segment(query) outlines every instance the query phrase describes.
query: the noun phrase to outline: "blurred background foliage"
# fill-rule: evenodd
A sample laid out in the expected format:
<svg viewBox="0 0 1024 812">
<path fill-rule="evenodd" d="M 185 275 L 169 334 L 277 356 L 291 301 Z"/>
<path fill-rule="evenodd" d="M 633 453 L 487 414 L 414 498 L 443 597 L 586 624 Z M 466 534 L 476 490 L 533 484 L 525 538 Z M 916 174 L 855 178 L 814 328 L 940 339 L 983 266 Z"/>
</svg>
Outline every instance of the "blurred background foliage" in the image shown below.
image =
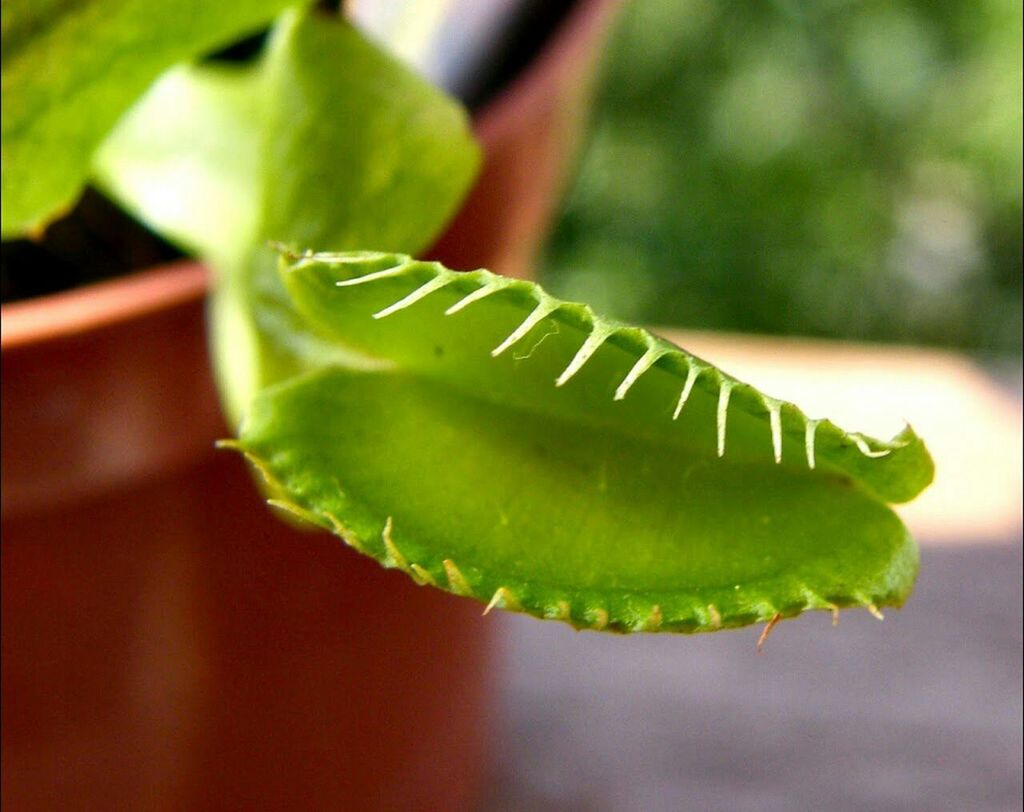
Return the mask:
<svg viewBox="0 0 1024 812">
<path fill-rule="evenodd" d="M 555 294 L 589 301 L 608 315 L 649 323 L 715 329 L 950 345 L 984 352 L 1021 354 L 1022 203 L 1021 124 L 1021 5 L 1015 0 L 786 1 L 743 3 L 726 0 L 633 0 L 626 7 L 608 51 L 589 138 L 543 262 L 543 280 Z"/>
</svg>

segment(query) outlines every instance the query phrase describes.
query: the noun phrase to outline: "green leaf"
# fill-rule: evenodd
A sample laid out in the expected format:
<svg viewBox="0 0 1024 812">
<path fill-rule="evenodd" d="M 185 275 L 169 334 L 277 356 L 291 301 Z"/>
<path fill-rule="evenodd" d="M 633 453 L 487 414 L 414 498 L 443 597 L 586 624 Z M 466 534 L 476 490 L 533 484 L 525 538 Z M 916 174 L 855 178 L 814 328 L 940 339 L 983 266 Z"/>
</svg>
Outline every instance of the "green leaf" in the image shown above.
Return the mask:
<svg viewBox="0 0 1024 812">
<path fill-rule="evenodd" d="M 369 244 L 385 245 L 413 254 L 427 247 L 453 214 L 474 177 L 480 155 L 463 108 L 342 21 L 313 14 L 289 14 L 281 22 L 270 45 L 265 92 L 267 116 L 260 167 L 264 177 L 261 238 L 319 245 L 331 250 L 354 250 Z"/>
<path fill-rule="evenodd" d="M 797 407 L 773 399 L 642 329 L 600 319 L 585 306 L 557 301 L 532 284 L 482 272 L 458 273 L 396 254 L 307 254 L 285 258 L 283 275 L 299 311 L 324 335 L 366 358 L 363 370 L 332 364 L 264 391 L 256 400 L 235 444 L 263 469 L 281 506 L 338 534 L 353 547 L 424 582 L 497 605 L 586 627 L 626 631 L 704 631 L 791 616 L 807 609 L 900 605 L 913 586 L 918 549 L 886 502 L 910 499 L 932 480 L 933 466 L 926 449 L 909 427 L 889 443 L 845 432 L 826 420 L 809 420 Z"/>
<path fill-rule="evenodd" d="M 288 0 L 235 0 L 231 3 L 194 0 L 172 3 L 154 3 L 147 0 L 78 0 L 73 3 L 31 0 L 4 0 L 2 16 L 2 233 L 5 238 L 38 229 L 74 200 L 88 175 L 90 159 L 96 147 L 122 114 L 166 68 L 252 32 L 288 5 Z"/>
<path fill-rule="evenodd" d="M 178 70 L 163 80 L 127 115 L 97 155 L 96 172 L 104 188 L 153 227 L 213 260 L 220 274 L 213 306 L 213 351 L 227 412 L 237 420 L 258 389 L 307 369 L 334 362 L 356 363 L 355 359 L 322 340 L 295 314 L 277 274 L 277 256 L 266 244 L 268 240 L 307 242 L 341 250 L 382 243 L 413 253 L 426 247 L 451 217 L 474 177 L 480 157 L 463 108 L 366 40 L 338 17 L 294 12 L 280 17 L 261 62 L 243 69 L 201 66 Z"/>
<path fill-rule="evenodd" d="M 123 118 L 98 149 L 93 160 L 93 173 L 100 187 L 165 237 L 223 267 L 236 265 L 253 249 L 262 193 L 260 166 L 260 138 L 264 109 L 262 91 L 263 73 L 261 63 L 254 65 L 215 64 L 178 67 L 166 73 Z"/>
</svg>

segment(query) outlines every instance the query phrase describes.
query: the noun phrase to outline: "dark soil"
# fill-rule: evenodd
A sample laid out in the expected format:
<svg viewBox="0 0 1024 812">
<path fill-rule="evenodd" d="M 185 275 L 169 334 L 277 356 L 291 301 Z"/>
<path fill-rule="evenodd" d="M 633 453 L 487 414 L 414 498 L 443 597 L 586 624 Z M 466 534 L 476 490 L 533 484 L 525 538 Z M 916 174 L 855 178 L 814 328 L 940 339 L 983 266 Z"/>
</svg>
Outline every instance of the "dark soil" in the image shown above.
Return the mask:
<svg viewBox="0 0 1024 812">
<path fill-rule="evenodd" d="M 167 262 L 183 256 L 182 252 L 150 231 L 96 191 L 89 187 L 68 215 L 50 224 L 39 241 L 24 239 L 4 241 L 0 250 L 0 300 L 5 303 L 48 294 L 128 273 L 134 270 Z"/>
</svg>

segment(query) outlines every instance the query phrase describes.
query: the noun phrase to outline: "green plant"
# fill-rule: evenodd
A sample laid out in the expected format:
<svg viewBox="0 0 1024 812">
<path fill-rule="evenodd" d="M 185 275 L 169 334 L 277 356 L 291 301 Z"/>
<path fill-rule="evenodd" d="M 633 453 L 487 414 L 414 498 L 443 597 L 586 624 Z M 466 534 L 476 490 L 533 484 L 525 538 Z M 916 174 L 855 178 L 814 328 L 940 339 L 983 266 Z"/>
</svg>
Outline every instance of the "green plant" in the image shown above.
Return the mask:
<svg viewBox="0 0 1024 812">
<path fill-rule="evenodd" d="M 809 610 L 901 604 L 911 589 L 917 569 L 917 548 L 887 503 L 912 499 L 932 478 L 932 462 L 910 427 L 888 443 L 849 433 L 771 398 L 641 329 L 598 318 L 585 306 L 557 301 L 532 284 L 480 272 L 460 273 L 408 258 L 427 246 L 454 210 L 473 177 L 478 156 L 462 110 L 335 19 L 318 12 L 291 10 L 280 16 L 260 57 L 245 65 L 195 63 L 165 72 L 93 151 L 94 132 L 75 139 L 97 184 L 146 222 L 210 262 L 218 274 L 212 309 L 213 351 L 228 414 L 240 426 L 238 439 L 223 444 L 243 451 L 265 475 L 271 503 L 340 536 L 347 544 L 418 580 L 498 606 L 595 629 L 701 631 L 775 620 Z M 30 81 L 7 77 L 7 37 L 61 26 L 54 8 L 35 13 L 14 4 L 4 7 L 5 99 L 41 95 Z M 22 190 L 5 216 L 5 234 L 38 227 L 68 195 L 34 195 Z M 20 188 L 40 161 L 4 124 L 4 188 Z M 128 94 L 110 92 L 109 121 L 116 119 Z M 197 35 L 187 53 L 201 54 L 213 43 Z M 78 159 L 54 189 L 83 174 Z M 117 85 L 118 79 L 99 71 L 96 83 Z M 65 36 L 58 47 L 81 48 L 79 41 Z M 45 135 L 52 125 L 25 117 Z M 364 252 L 369 245 L 403 253 Z"/>
</svg>

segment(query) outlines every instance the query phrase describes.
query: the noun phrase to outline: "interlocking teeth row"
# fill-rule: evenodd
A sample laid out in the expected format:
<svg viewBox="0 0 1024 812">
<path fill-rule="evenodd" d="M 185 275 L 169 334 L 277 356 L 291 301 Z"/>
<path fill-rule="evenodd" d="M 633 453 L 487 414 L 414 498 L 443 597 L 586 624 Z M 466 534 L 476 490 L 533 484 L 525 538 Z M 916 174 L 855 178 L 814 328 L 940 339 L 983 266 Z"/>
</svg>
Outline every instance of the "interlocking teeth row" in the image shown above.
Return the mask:
<svg viewBox="0 0 1024 812">
<path fill-rule="evenodd" d="M 613 400 L 622 400 L 639 379 L 664 356 L 675 355 L 686 360 L 687 373 L 672 415 L 673 421 L 679 418 L 700 375 L 713 370 L 680 351 L 667 348 L 651 335 L 645 333 L 646 348 L 616 388 Z M 463 276 L 436 265 L 409 260 L 394 267 L 336 282 L 338 287 L 349 287 L 405 275 L 413 268 L 430 268 L 435 274 L 423 284 L 392 304 L 373 314 L 373 319 L 381 319 L 406 309 Z M 557 387 L 563 386 L 576 375 L 610 337 L 623 328 L 593 315 L 591 329 L 578 351 L 555 381 Z M 565 304 L 537 288 L 533 291 L 538 302 L 527 316 L 490 353 L 497 357 L 524 339 L 535 327 Z M 730 396 L 737 382 L 719 375 L 719 390 L 716 414 L 716 448 L 719 458 L 725 455 Z M 483 284 L 460 299 L 445 310 L 445 316 L 454 315 L 474 303 L 515 283 L 507 278 L 486 274 Z M 778 465 L 783 460 L 782 402 L 759 393 L 768 417 L 773 458 Z M 815 440 L 819 420 L 805 418 L 804 442 L 806 461 L 810 470 L 816 467 Z M 848 434 L 856 448 L 867 458 L 881 458 L 891 453 L 891 449 L 872 449 L 862 434 Z M 327 262 L 330 255 L 311 255 L 310 259 Z"/>
</svg>

